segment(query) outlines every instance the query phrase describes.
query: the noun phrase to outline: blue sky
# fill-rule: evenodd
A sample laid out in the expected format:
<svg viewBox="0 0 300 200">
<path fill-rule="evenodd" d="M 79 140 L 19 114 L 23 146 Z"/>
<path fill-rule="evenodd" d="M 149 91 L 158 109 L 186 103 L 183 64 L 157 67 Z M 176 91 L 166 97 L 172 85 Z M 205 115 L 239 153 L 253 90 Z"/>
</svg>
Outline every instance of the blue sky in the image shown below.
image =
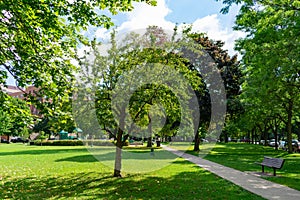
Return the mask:
<svg viewBox="0 0 300 200">
<path fill-rule="evenodd" d="M 224 6 L 221 2 L 217 2 L 214 0 L 166 0 L 167 7 L 168 6 L 172 11 L 166 18 L 166 19 L 174 22 L 183 23 L 192 23 L 198 19 L 206 16 L 211 15 L 217 14 L 220 20 L 221 20 L 224 27 L 232 27 L 236 13 L 238 12 L 238 8 L 237 6 L 233 6 L 230 11 L 230 13 L 225 15 L 221 14 L 220 15 L 220 11 Z"/>
<path fill-rule="evenodd" d="M 176 23 L 181 24 L 185 23 L 189 24 L 193 24 L 194 31 L 205 32 L 212 39 L 225 41 L 225 47 L 231 55 L 235 54 L 234 50 L 234 41 L 245 34 L 231 30 L 234 24 L 234 20 L 238 10 L 238 7 L 233 7 L 227 15 L 220 14 L 220 9 L 224 6 L 221 2 L 217 2 L 214 0 L 157 0 L 158 4 L 156 7 L 150 6 L 144 3 L 134 3 L 135 9 L 131 12 L 125 13 L 121 13 L 115 16 L 111 16 L 113 21 L 117 26 L 119 31 L 131 31 L 135 29 L 141 29 L 146 28 L 150 25 L 156 25 L 162 27 L 167 30 L 173 30 Z M 110 32 L 103 28 L 96 29 L 92 29 L 86 33 L 89 35 L 95 35 L 99 38 L 104 38 L 108 36 Z M 9 84 L 14 84 L 14 80 L 10 77 L 7 82 Z"/>
<path fill-rule="evenodd" d="M 195 21 L 196 19 L 204 17 L 208 15 L 217 14 L 218 14 L 223 5 L 222 4 L 221 2 L 217 2 L 213 0 L 167 0 L 166 3 L 169 8 L 173 11 L 166 18 L 167 20 L 174 21 L 180 23 L 186 22 L 187 23 L 191 23 Z"/>
<path fill-rule="evenodd" d="M 116 26 L 118 31 L 133 31 L 139 29 L 144 29 L 151 25 L 156 25 L 168 30 L 173 30 L 176 23 L 180 26 L 184 23 L 193 24 L 194 31 L 201 32 L 205 32 L 212 39 L 225 41 L 224 48 L 228 50 L 231 55 L 235 54 L 234 49 L 234 41 L 243 35 L 243 33 L 234 31 L 231 29 L 234 24 L 235 16 L 238 11 L 238 7 L 234 6 L 230 11 L 229 14 L 224 15 L 220 13 L 221 8 L 225 6 L 221 2 L 217 2 L 214 0 L 157 0 L 158 5 L 154 7 L 143 3 L 134 3 L 134 10 L 127 13 L 122 13 L 111 17 Z M 97 38 L 109 38 L 109 31 L 102 28 L 100 28 L 95 31 L 88 31 L 87 35 L 96 35 Z"/>
<path fill-rule="evenodd" d="M 230 14 L 225 15 L 218 13 L 224 6 L 221 2 L 217 2 L 214 0 L 157 0 L 160 2 L 164 2 L 167 8 L 170 9 L 170 13 L 164 18 L 167 20 L 176 23 L 192 23 L 198 19 L 211 15 L 217 14 L 220 19 L 221 19 L 225 26 L 231 26 L 234 20 L 234 16 L 237 11 L 237 7 L 233 6 L 231 10 Z M 116 16 L 112 16 L 113 19 L 116 25 L 120 26 L 124 22 L 126 21 L 126 14 L 121 13 Z M 135 10 L 139 10 L 139 6 L 136 6 Z M 139 4 L 134 4 L 137 5 Z"/>
</svg>

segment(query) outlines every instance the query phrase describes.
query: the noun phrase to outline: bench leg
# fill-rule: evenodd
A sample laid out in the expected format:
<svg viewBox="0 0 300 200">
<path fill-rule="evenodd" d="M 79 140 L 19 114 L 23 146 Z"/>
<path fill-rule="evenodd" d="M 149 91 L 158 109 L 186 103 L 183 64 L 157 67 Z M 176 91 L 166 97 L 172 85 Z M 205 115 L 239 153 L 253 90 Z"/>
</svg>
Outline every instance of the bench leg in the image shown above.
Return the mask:
<svg viewBox="0 0 300 200">
<path fill-rule="evenodd" d="M 262 173 L 264 173 L 264 165 L 262 165 Z"/>
<path fill-rule="evenodd" d="M 273 175 L 276 176 L 276 170 L 277 169 L 273 168 Z"/>
</svg>

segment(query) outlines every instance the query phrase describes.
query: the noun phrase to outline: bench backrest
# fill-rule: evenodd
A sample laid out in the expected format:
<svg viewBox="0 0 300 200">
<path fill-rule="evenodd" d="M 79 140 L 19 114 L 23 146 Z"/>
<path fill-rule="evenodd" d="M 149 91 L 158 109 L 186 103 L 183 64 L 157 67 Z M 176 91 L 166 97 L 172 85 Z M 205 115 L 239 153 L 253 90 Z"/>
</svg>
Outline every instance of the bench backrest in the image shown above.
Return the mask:
<svg viewBox="0 0 300 200">
<path fill-rule="evenodd" d="M 284 160 L 279 158 L 275 158 L 267 157 L 265 156 L 263 161 L 262 164 L 270 167 L 274 167 L 278 169 L 281 169 L 284 163 Z"/>
</svg>

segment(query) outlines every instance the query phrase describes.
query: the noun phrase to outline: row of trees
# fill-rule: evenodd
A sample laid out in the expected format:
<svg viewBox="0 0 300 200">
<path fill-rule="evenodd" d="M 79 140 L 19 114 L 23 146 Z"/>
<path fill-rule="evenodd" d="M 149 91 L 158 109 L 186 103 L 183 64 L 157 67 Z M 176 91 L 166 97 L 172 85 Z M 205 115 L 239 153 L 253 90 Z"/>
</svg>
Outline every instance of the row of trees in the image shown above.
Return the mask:
<svg viewBox="0 0 300 200">
<path fill-rule="evenodd" d="M 20 89 L 32 84 L 39 89 L 35 95 L 27 94 L 26 98 L 40 110 L 43 120 L 35 126 L 37 130 L 52 131 L 68 126 L 75 126 L 73 116 L 78 126 L 85 127 L 86 134 L 109 134 L 116 138 L 117 144 L 114 176 L 121 176 L 121 151 L 124 141 L 131 135 L 147 134 L 150 147 L 152 134 L 163 136 L 185 135 L 194 137 L 195 143 L 194 150 L 199 150 L 200 137 L 214 132 L 208 128 L 222 129 L 223 118 L 226 124 L 222 136 L 225 140 L 239 131 L 247 133 L 260 132 L 266 139 L 268 131 L 273 130 L 275 137 L 281 127 L 286 127 L 289 150 L 291 152 L 292 126 L 297 124 L 298 119 L 300 66 L 298 57 L 299 47 L 299 0 L 259 0 L 255 1 L 227 0 L 223 2 L 228 5 L 222 10 L 225 14 L 233 3 L 242 4 L 240 13 L 237 17 L 235 29 L 245 31 L 248 35 L 235 43 L 242 56 L 241 64 L 237 60 L 237 56 L 230 57 L 223 47 L 223 42 L 210 40 L 204 33 L 191 33 L 191 27 L 186 27 L 179 38 L 176 28 L 170 38 L 162 28 L 153 26 L 148 28 L 145 33 L 138 35 L 131 32 L 121 43 L 117 42 L 115 33 L 112 34 L 110 46 L 100 45 L 95 41 L 84 37 L 81 33 L 90 26 L 102 26 L 109 28 L 112 24 L 108 16 L 99 14 L 106 8 L 112 13 L 132 10 L 132 1 L 125 0 L 109 1 L 92 0 L 88 2 L 51 0 L 47 1 L 38 1 L 9 0 L 0 4 L 0 67 L 0 84 L 4 84 L 8 73 L 12 75 Z M 0 133 L 4 134 L 30 126 L 32 121 L 27 105 L 23 102 L 9 97 L 0 90 L 2 107 L 0 111 L 1 126 Z M 78 45 L 88 45 L 92 50 L 80 58 L 77 52 Z M 219 82 L 209 82 L 208 79 L 219 76 L 224 85 L 217 87 Z M 72 63 L 76 60 L 81 65 L 82 72 Z M 147 4 L 155 5 L 155 1 L 145 0 Z M 222 112 L 222 107 L 226 107 L 227 112 Z M 46 101 L 39 101 L 40 97 Z"/>
<path fill-rule="evenodd" d="M 227 106 L 229 120 L 241 109 L 237 97 L 240 92 L 239 81 L 241 73 L 238 67 L 237 56 L 231 57 L 222 48 L 223 42 L 210 40 L 205 34 L 191 32 L 191 27 L 186 27 L 179 38 L 176 26 L 172 35 L 168 35 L 162 28 L 155 26 L 149 26 L 143 34 L 130 33 L 122 40 L 118 42 L 115 31 L 112 35 L 109 44 L 98 44 L 94 41 L 89 52 L 81 59 L 82 71 L 78 78 L 76 97 L 73 102 L 73 106 L 76 122 L 88 132 L 84 134 L 108 134 L 116 139 L 116 155 L 114 176 L 121 176 L 121 151 L 126 140 L 131 136 L 139 137 L 146 136 L 148 140 L 148 146 L 151 146 L 152 136 L 155 135 L 160 137 L 173 136 L 188 136 L 194 139 L 195 143 L 194 150 L 199 150 L 200 137 L 206 137 L 201 133 L 206 132 L 216 139 L 218 135 L 213 135 L 214 130 L 206 131 L 212 123 L 216 130 L 218 125 L 224 123 L 225 113 L 225 107 Z M 224 110 L 215 108 L 219 106 Z M 220 81 L 220 86 L 216 83 Z M 213 97 L 216 102 L 212 102 Z M 218 111 L 213 113 L 214 109 Z M 227 105 L 225 101 L 227 97 Z"/>
<path fill-rule="evenodd" d="M 228 5 L 221 12 L 226 13 L 232 4 L 241 4 L 240 12 L 236 18 L 235 30 L 239 30 L 248 33 L 246 37 L 238 40 L 236 43 L 236 49 L 242 54 L 241 67 L 243 72 L 244 80 L 242 87 L 242 94 L 240 98 L 243 104 L 244 114 L 231 124 L 237 126 L 243 131 L 252 133 L 260 132 L 266 140 L 269 131 L 273 131 L 276 142 L 279 129 L 283 128 L 286 133 L 286 137 L 288 144 L 288 150 L 292 153 L 292 127 L 299 125 L 300 75 L 300 65 L 299 56 L 300 44 L 299 40 L 300 14 L 300 1 L 296 0 L 258 0 L 254 1 L 240 0 L 227 0 L 222 2 Z"/>
</svg>

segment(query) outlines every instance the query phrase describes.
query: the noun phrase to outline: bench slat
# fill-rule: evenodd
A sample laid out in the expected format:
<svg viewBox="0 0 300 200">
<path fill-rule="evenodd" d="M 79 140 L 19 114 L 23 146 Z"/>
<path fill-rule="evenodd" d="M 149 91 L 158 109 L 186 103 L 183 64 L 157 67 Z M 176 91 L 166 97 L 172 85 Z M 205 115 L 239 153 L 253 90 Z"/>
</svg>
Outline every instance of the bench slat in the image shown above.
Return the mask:
<svg viewBox="0 0 300 200">
<path fill-rule="evenodd" d="M 261 165 L 262 167 L 262 172 L 264 172 L 264 166 L 271 167 L 269 168 L 273 168 L 274 173 L 273 171 L 274 176 L 276 176 L 276 169 L 281 169 L 284 163 L 284 160 L 279 158 L 275 158 L 264 156 L 264 158 L 262 162 L 260 163 L 255 163 Z"/>
<path fill-rule="evenodd" d="M 278 169 L 281 169 L 283 165 L 284 161 L 283 159 L 278 158 L 264 157 L 264 159 L 262 163 L 260 164 L 262 165 Z"/>
</svg>

